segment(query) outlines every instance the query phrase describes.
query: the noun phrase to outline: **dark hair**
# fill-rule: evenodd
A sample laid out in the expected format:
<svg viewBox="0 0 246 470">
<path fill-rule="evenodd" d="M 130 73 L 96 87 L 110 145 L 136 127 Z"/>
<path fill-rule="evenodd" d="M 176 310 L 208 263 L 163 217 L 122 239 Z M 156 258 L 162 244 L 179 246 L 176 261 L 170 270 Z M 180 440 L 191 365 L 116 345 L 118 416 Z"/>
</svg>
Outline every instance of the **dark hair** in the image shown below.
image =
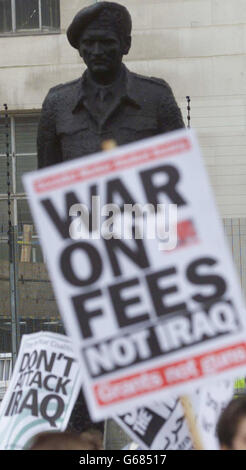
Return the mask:
<svg viewBox="0 0 246 470">
<path fill-rule="evenodd" d="M 67 432 L 78 434 L 85 432 L 92 429 L 97 429 L 103 433 L 104 429 L 104 421 L 94 423 L 91 419 L 88 410 L 85 398 L 82 389 L 78 396 L 73 409 L 67 428 Z"/>
<path fill-rule="evenodd" d="M 228 447 L 228 448 L 232 448 L 233 442 L 238 430 L 239 423 L 242 418 L 246 417 L 246 396 L 242 396 L 244 397 L 239 397 L 231 400 L 227 406 L 221 414 L 217 424 L 217 434 L 220 444 L 220 445 L 224 445 Z"/>
<path fill-rule="evenodd" d="M 29 449 L 30 450 L 80 450 L 84 449 L 82 440 L 78 434 L 74 434 L 62 432 L 45 432 L 39 434 L 35 436 Z"/>
</svg>

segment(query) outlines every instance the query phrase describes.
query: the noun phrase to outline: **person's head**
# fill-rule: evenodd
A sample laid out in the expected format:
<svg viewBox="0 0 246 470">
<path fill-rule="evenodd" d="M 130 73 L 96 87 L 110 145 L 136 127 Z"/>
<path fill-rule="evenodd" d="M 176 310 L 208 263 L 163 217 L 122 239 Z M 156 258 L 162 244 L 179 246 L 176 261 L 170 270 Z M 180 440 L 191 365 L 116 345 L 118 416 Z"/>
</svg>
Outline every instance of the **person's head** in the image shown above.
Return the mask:
<svg viewBox="0 0 246 470">
<path fill-rule="evenodd" d="M 33 440 L 29 450 L 102 450 L 102 441 L 99 434 L 93 431 L 89 432 L 83 433 L 79 435 L 70 433 L 62 432 L 51 432 L 41 433 L 36 436 Z"/>
<path fill-rule="evenodd" d="M 77 13 L 67 31 L 67 36 L 70 44 L 78 50 L 89 70 L 93 78 L 102 82 L 108 82 L 113 81 L 120 69 L 123 56 L 128 54 L 131 44 L 131 29 L 132 25 L 130 15 L 127 9 L 123 6 L 119 4 L 111 2 L 100 2 L 83 9 Z"/>
<path fill-rule="evenodd" d="M 217 426 L 217 433 L 221 449 L 224 450 L 246 450 L 246 397 L 240 397 L 232 400 L 227 406 L 221 414 Z"/>
</svg>

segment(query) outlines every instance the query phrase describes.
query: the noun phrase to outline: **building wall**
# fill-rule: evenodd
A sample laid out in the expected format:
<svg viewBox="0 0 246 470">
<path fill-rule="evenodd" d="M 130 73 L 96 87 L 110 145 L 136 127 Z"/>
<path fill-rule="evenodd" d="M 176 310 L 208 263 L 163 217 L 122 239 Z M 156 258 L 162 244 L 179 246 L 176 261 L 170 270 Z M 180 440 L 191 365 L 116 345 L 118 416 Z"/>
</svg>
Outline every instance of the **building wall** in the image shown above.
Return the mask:
<svg viewBox="0 0 246 470">
<path fill-rule="evenodd" d="M 127 66 L 132 70 L 142 74 L 164 78 L 171 84 L 182 110 L 186 123 L 186 96 L 191 95 L 191 124 L 198 132 L 207 166 L 222 216 L 227 217 L 242 217 L 246 215 L 246 165 L 245 161 L 246 143 L 245 127 L 246 115 L 246 15 L 245 0 L 121 0 L 129 9 L 132 15 L 134 28 L 132 49 L 126 60 Z M 76 12 L 85 5 L 93 2 L 83 0 L 61 0 L 61 34 L 50 34 L 26 36 L 0 37 L 0 56 L 1 82 L 0 93 L 1 103 L 7 102 L 10 110 L 39 110 L 46 93 L 51 86 L 77 78 L 84 69 L 77 51 L 72 49 L 66 38 L 65 31 Z"/>
</svg>

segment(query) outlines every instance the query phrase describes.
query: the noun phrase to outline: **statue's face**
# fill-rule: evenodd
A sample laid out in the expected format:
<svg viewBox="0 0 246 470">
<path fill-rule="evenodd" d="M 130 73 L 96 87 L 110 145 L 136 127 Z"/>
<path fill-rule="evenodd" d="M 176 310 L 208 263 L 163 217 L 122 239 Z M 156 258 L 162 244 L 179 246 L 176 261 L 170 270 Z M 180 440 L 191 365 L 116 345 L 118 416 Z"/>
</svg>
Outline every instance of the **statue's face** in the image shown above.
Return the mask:
<svg viewBox="0 0 246 470">
<path fill-rule="evenodd" d="M 117 71 L 121 64 L 124 52 L 123 47 L 119 38 L 115 32 L 101 29 L 97 30 L 87 28 L 83 33 L 80 39 L 80 45 L 79 50 L 80 54 L 92 75 L 102 74 L 108 75 L 112 74 L 113 76 Z"/>
</svg>

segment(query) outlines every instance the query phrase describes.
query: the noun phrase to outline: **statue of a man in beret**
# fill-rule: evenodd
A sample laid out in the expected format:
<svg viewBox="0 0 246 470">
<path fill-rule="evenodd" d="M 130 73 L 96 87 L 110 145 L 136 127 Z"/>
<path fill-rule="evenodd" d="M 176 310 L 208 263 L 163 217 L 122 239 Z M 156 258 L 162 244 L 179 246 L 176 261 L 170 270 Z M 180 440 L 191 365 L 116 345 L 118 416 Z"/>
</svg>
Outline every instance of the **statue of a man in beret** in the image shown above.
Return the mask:
<svg viewBox="0 0 246 470">
<path fill-rule="evenodd" d="M 72 46 L 78 50 L 87 67 L 83 75 L 78 79 L 52 88 L 45 99 L 42 110 L 38 133 L 38 163 L 40 168 L 100 151 L 104 140 L 115 139 L 117 146 L 184 127 L 182 116 L 170 87 L 164 80 L 146 77 L 130 72 L 122 62 L 123 56 L 128 54 L 131 44 L 131 17 L 127 9 L 118 3 L 103 1 L 84 8 L 77 13 L 67 31 L 68 40 Z"/>
</svg>

